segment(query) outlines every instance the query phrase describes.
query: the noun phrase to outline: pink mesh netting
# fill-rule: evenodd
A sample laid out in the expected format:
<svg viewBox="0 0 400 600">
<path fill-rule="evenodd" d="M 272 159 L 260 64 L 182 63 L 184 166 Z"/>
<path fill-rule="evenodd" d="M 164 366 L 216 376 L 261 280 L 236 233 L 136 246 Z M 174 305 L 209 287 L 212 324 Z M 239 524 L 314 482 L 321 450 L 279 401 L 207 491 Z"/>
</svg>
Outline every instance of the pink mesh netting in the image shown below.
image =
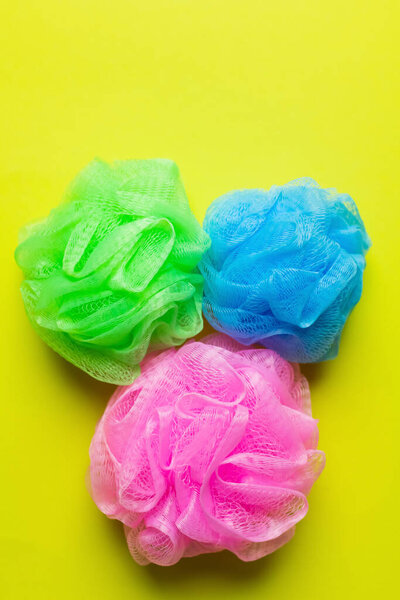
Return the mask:
<svg viewBox="0 0 400 600">
<path fill-rule="evenodd" d="M 188 342 L 178 350 L 172 349 L 144 360 L 141 374 L 132 385 L 117 389 L 97 427 L 90 449 L 92 494 L 97 505 L 108 517 L 123 521 L 130 553 L 139 564 L 173 565 L 183 557 L 228 549 L 245 561 L 255 560 L 276 550 L 292 537 L 295 525 L 307 512 L 306 495 L 324 466 L 324 454 L 317 449 L 318 433 L 317 422 L 312 418 L 308 385 L 297 365 L 291 365 L 272 350 L 245 348 L 223 334 L 214 334 L 199 342 Z"/>
</svg>

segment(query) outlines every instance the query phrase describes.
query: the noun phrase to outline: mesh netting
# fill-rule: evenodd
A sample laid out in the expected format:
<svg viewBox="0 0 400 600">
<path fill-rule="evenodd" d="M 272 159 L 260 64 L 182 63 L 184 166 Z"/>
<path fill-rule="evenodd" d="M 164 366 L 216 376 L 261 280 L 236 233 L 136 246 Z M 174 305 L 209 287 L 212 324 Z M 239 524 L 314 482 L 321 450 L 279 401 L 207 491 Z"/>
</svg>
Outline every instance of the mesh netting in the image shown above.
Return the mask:
<svg viewBox="0 0 400 600">
<path fill-rule="evenodd" d="M 245 348 L 226 336 L 215 334 L 199 342 L 188 342 L 178 350 L 172 349 L 144 360 L 141 374 L 131 386 L 117 389 L 97 427 L 90 449 L 92 495 L 100 510 L 107 515 L 124 523 L 129 550 L 138 564 L 172 565 L 183 557 L 229 549 L 244 561 L 254 560 L 274 551 L 291 538 L 295 525 L 307 512 L 306 495 L 323 468 L 324 454 L 317 450 L 318 432 L 316 421 L 312 418 L 308 384 L 296 365 L 291 365 L 272 350 Z"/>
<path fill-rule="evenodd" d="M 332 358 L 337 354 L 341 331 L 350 312 L 361 296 L 365 258 L 370 242 L 355 204 L 350 197 L 330 189 L 322 189 L 312 179 L 301 179 L 283 186 L 274 186 L 268 191 L 258 190 L 236 191 L 226 194 L 214 202 L 207 211 L 204 228 L 211 238 L 213 244 L 199 265 L 205 279 L 204 315 L 214 327 L 246 345 L 258 342 L 279 352 L 283 357 L 296 362 L 311 362 Z"/>
<path fill-rule="evenodd" d="M 201 307 L 203 279 L 195 267 L 210 242 L 190 211 L 177 166 L 169 160 L 144 160 L 116 162 L 110 165 L 98 160 L 89 164 L 72 183 L 64 203 L 52 212 L 46 220 L 27 227 L 21 234 L 22 241 L 16 251 L 16 259 L 26 278 L 21 288 L 26 309 L 32 323 L 39 334 L 51 347 L 68 360 L 96 378 L 104 381 L 123 384 L 130 383 L 138 372 L 138 365 L 149 347 L 154 349 L 177 345 L 200 331 L 202 327 Z"/>
</svg>

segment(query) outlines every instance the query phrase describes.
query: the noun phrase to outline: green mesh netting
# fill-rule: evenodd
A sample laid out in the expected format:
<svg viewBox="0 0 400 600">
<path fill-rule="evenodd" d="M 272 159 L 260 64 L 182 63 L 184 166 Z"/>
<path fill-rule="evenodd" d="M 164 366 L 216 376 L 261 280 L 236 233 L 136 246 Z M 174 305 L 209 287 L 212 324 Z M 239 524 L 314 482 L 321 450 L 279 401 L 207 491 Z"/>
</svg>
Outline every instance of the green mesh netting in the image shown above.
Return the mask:
<svg viewBox="0 0 400 600">
<path fill-rule="evenodd" d="M 47 219 L 26 227 L 21 233 L 21 241 L 16 251 L 16 259 L 25 276 L 21 289 L 28 316 L 42 339 L 62 356 L 99 380 L 120 384 L 130 383 L 139 372 L 138 364 L 148 350 L 178 345 L 202 329 L 201 311 L 203 280 L 196 267 L 203 253 L 209 247 L 209 240 L 191 212 L 177 166 L 171 160 L 145 160 L 119 161 L 109 165 L 99 160 L 92 161 L 75 179 L 67 192 L 66 201 L 50 213 Z"/>
</svg>

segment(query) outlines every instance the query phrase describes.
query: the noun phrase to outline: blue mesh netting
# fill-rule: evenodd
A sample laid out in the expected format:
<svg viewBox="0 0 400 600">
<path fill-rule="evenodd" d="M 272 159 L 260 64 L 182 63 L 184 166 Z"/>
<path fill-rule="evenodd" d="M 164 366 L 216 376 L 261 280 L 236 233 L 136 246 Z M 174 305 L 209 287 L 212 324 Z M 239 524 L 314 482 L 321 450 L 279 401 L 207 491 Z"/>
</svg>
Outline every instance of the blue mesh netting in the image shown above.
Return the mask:
<svg viewBox="0 0 400 600">
<path fill-rule="evenodd" d="M 255 189 L 230 192 L 215 201 L 209 208 L 205 217 L 204 228 L 211 238 L 213 244 L 199 265 L 205 279 L 204 314 L 212 326 L 245 344 L 259 343 L 278 352 L 289 361 L 312 362 L 333 358 L 337 353 L 341 331 L 349 314 L 361 296 L 365 255 L 371 243 L 354 202 L 347 194 L 339 194 L 335 189 L 322 189 L 313 179 L 303 178 L 282 186 L 274 186 L 268 191 Z"/>
</svg>

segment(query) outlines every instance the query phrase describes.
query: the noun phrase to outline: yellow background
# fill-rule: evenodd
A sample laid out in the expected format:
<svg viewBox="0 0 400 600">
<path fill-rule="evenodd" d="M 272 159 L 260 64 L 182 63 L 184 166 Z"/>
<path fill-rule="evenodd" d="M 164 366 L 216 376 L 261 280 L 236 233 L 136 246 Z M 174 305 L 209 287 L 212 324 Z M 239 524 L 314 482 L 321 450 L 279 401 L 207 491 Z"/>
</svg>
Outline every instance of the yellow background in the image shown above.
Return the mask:
<svg viewBox="0 0 400 600">
<path fill-rule="evenodd" d="M 11 0 L 1 7 L 0 169 L 2 280 L 0 451 L 1 455 L 0 498 L 0 596 L 5 599 L 76 599 L 219 598 L 290 599 L 395 598 L 398 588 L 399 442 L 399 227 L 399 86 L 395 79 L 399 66 L 399 13 L 397 1 L 209 0 Z M 374 244 L 368 256 L 363 297 L 345 329 L 338 359 L 304 369 L 310 380 L 315 415 L 320 419 L 320 446 L 327 454 L 327 467 L 310 495 L 310 510 L 291 543 L 270 557 L 245 565 L 227 553 L 185 560 L 173 568 L 139 567 L 130 559 L 120 525 L 101 516 L 85 489 L 89 441 L 112 388 L 90 379 L 47 349 L 29 326 L 18 290 L 21 276 L 12 258 L 20 225 L 42 216 L 60 201 L 68 181 L 96 155 L 105 159 L 168 157 L 178 162 L 195 213 L 201 221 L 210 201 L 234 187 L 268 187 L 305 175 L 354 196 Z"/>
</svg>

